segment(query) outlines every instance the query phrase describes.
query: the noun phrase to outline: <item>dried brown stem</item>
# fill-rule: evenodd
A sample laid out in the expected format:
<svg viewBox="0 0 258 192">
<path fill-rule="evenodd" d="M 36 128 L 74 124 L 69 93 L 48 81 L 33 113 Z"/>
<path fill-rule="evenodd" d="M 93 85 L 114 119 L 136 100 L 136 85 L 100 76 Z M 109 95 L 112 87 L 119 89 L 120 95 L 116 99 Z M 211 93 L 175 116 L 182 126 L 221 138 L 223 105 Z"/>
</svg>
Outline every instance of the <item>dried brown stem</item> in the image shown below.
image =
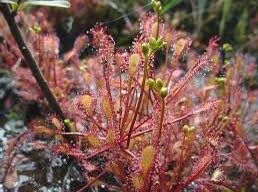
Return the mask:
<svg viewBox="0 0 258 192">
<path fill-rule="evenodd" d="M 6 21 L 15 40 L 24 58 L 39 86 L 42 92 L 46 98 L 50 106 L 55 113 L 63 120 L 65 120 L 65 116 L 59 104 L 56 99 L 47 82 L 39 67 L 37 62 L 31 52 L 24 40 L 24 39 L 12 13 L 10 9 L 8 4 L 0 4 L 0 9 Z M 65 130 L 68 131 L 70 130 Z"/>
</svg>

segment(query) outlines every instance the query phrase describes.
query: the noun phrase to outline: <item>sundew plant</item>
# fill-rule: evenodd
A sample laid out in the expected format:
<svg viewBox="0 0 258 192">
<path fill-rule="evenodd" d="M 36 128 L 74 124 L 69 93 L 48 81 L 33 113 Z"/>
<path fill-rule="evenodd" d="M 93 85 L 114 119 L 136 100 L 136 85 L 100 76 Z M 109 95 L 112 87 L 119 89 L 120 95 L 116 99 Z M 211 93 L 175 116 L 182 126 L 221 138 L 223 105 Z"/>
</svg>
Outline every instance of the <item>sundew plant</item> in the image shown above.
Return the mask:
<svg viewBox="0 0 258 192">
<path fill-rule="evenodd" d="M 250 133 L 258 123 L 257 102 L 257 92 L 249 88 L 247 81 L 251 81 L 254 74 L 246 65 L 248 59 L 241 53 L 233 53 L 229 44 L 221 44 L 218 37 L 211 38 L 205 50 L 198 52 L 191 47 L 192 39 L 187 33 L 173 29 L 169 23 L 162 18 L 163 8 L 160 2 L 155 0 L 151 1 L 152 12 L 139 12 L 139 34 L 135 37 L 130 47 L 122 49 L 116 46 L 115 41 L 109 34 L 106 26 L 98 24 L 86 33 L 78 36 L 71 50 L 63 54 L 59 54 L 59 41 L 47 12 L 40 9 L 29 14 L 22 12 L 27 6 L 38 5 L 69 7 L 68 1 L 28 1 L 21 2 L 1 1 L 0 6 L 5 22 L 1 17 L 0 23 L 3 39 L 0 45 L 0 56 L 5 68 L 13 75 L 18 96 L 24 101 L 38 103 L 41 116 L 27 122 L 28 131 L 20 135 L 18 139 L 7 148 L 4 163 L 10 165 L 12 159 L 12 150 L 18 149 L 22 141 L 30 140 L 36 143 L 39 139 L 45 141 L 44 148 L 52 151 L 54 155 L 62 154 L 65 158 L 81 167 L 85 182 L 78 191 L 95 191 L 104 186 L 107 191 L 143 192 L 168 191 L 174 192 L 187 191 L 250 191 L 257 181 L 258 172 L 257 143 L 257 136 L 248 137 Z M 85 57 L 80 56 L 81 51 L 89 45 L 93 48 L 93 52 Z M 8 174 L 8 166 L 0 170 L 3 175 Z M 78 1 L 69 1 L 72 6 Z M 5 183 L 5 175 L 1 181 Z"/>
</svg>

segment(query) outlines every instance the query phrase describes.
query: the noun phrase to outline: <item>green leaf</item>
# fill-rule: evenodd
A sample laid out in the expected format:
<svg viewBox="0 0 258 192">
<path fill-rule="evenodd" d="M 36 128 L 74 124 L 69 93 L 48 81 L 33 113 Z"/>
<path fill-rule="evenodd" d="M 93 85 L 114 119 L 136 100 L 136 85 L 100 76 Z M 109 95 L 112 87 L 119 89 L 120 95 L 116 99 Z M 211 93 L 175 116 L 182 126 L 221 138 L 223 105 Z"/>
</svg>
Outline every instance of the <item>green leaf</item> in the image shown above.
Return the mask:
<svg viewBox="0 0 258 192">
<path fill-rule="evenodd" d="M 183 0 L 170 0 L 166 5 L 165 3 L 163 10 L 162 9 L 162 14 L 164 14 L 166 12 L 170 9 L 174 7 L 182 1 Z"/>
<path fill-rule="evenodd" d="M 12 11 L 17 10 L 18 6 L 17 2 L 12 0 L 0 0 L 0 3 L 6 3 L 10 5 Z"/>
<path fill-rule="evenodd" d="M 0 3 L 6 3 L 13 4 L 17 4 L 17 1 L 11 0 L 0 0 Z"/>
<path fill-rule="evenodd" d="M 19 10 L 26 8 L 24 7 L 33 6 L 49 6 L 53 7 L 68 8 L 70 7 L 70 3 L 68 1 L 64 0 L 51 0 L 53 1 L 49 0 L 29 0 L 24 2 L 19 5 Z"/>
<path fill-rule="evenodd" d="M 0 0 L 0 3 L 7 3 L 13 5 L 17 5 L 17 2 L 13 0 Z"/>
</svg>

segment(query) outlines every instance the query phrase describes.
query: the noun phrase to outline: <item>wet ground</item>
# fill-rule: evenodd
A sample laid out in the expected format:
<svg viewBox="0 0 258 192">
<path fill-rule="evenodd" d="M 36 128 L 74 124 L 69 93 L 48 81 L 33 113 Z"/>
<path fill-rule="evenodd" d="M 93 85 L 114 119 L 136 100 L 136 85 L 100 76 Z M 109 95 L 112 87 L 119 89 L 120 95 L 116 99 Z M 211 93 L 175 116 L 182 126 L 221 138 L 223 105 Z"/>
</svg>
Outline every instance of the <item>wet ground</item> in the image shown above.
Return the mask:
<svg viewBox="0 0 258 192">
<path fill-rule="evenodd" d="M 23 124 L 23 121 L 16 116 L 16 118 L 13 117 L 2 125 L 0 131 L 0 156 L 1 162 L 0 177 L 1 181 L 0 188 L 0 192 L 4 191 L 25 192 L 40 191 L 45 192 L 49 191 L 53 192 L 58 191 L 74 191 L 83 184 L 83 178 L 79 168 L 68 162 L 65 158 L 53 155 L 53 153 L 45 148 L 47 141 L 30 141 L 26 136 L 26 128 Z M 15 137 L 20 133 L 23 133 L 22 136 Z"/>
<path fill-rule="evenodd" d="M 15 103 L 10 104 L 7 98 L 12 96 L 13 79 L 4 71 L 0 69 L 0 147 L 0 192 L 25 192 L 40 191 L 45 192 L 49 191 L 53 192 L 58 191 L 74 191 L 84 183 L 82 175 L 79 168 L 72 164 L 67 162 L 65 158 L 53 155 L 54 154 L 45 147 L 49 145 L 48 141 L 31 141 L 26 128 L 24 125 L 26 107 Z M 13 97 L 11 101 L 15 100 Z"/>
</svg>

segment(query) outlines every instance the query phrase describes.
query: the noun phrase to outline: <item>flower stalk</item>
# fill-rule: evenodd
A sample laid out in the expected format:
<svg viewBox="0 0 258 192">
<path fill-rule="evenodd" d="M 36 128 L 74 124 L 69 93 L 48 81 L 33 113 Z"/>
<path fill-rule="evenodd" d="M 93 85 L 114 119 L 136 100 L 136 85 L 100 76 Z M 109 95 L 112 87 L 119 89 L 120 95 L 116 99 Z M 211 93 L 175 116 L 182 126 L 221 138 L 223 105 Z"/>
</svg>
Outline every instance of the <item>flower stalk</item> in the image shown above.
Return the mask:
<svg viewBox="0 0 258 192">
<path fill-rule="evenodd" d="M 149 57 L 146 55 L 144 59 L 144 67 L 143 78 L 141 86 L 141 90 L 138 102 L 137 103 L 133 117 L 132 122 L 129 129 L 128 136 L 126 144 L 126 148 L 129 148 L 130 142 L 131 137 L 134 125 L 135 124 L 138 113 L 139 110 L 141 105 L 144 93 L 144 90 L 146 82 L 148 70 L 148 66 L 146 65 L 148 65 Z"/>
</svg>

